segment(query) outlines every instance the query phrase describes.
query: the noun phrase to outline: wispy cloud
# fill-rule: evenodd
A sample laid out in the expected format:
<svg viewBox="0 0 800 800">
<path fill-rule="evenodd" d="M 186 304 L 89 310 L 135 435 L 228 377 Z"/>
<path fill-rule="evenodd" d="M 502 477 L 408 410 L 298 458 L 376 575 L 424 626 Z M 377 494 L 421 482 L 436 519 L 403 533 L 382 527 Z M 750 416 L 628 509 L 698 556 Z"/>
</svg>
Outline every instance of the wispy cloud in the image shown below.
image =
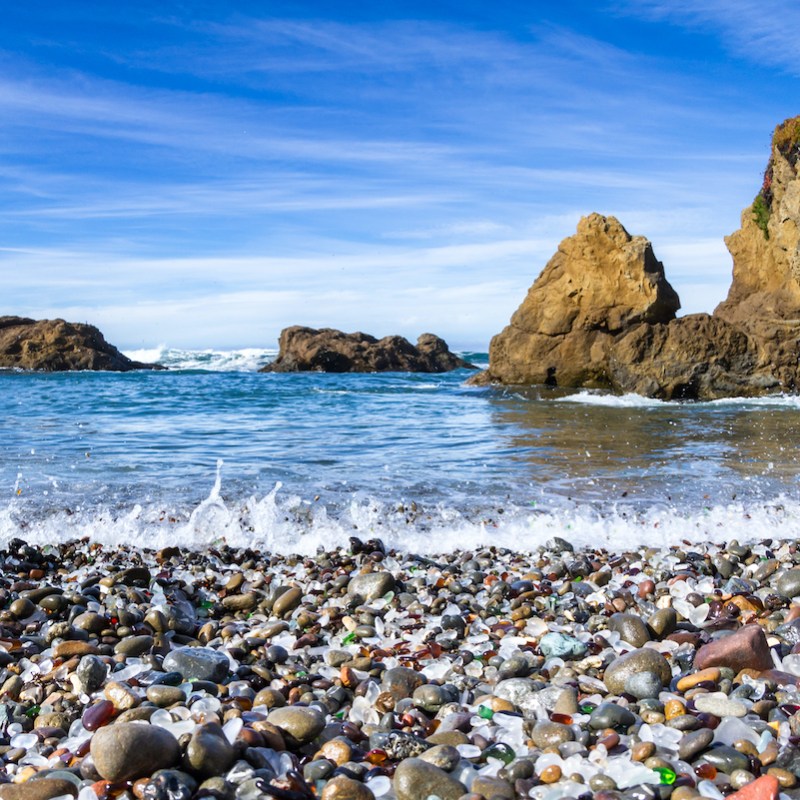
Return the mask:
<svg viewBox="0 0 800 800">
<path fill-rule="evenodd" d="M 153 332 L 148 344 L 180 336 L 209 338 L 183 344 L 260 344 L 273 341 L 280 325 L 301 321 L 413 334 L 410 320 L 453 337 L 487 341 L 504 323 L 562 237 L 573 233 L 578 217 L 593 210 L 617 214 L 631 231 L 651 237 L 679 289 L 711 275 L 724 294 L 727 256 L 721 243 L 755 190 L 766 154 L 755 137 L 774 108 L 736 81 L 720 87 L 718 77 L 690 69 L 673 52 L 602 33 L 591 7 L 580 21 L 551 8 L 516 17 L 500 8 L 489 23 L 399 19 L 365 22 L 301 13 L 290 19 L 240 15 L 237 2 L 207 9 L 208 18 L 154 17 L 139 23 L 128 10 L 104 11 L 96 26 L 71 27 L 69 37 L 39 36 L 34 47 L 23 30 L 0 35 L 0 167 L 0 268 L 9 312 L 70 314 L 107 324 L 110 338 L 135 346 L 144 330 Z M 723 23 L 723 10 L 745 27 L 755 22 L 756 3 L 712 0 L 699 10 L 685 0 L 614 3 L 619 29 L 635 14 L 661 25 L 709 26 L 751 58 L 756 48 Z M 750 26 L 761 46 L 789 48 L 788 34 Z M 114 38 L 109 18 L 134 35 Z"/>
<path fill-rule="evenodd" d="M 800 5 L 782 0 L 705 0 L 701 3 L 690 0 L 624 0 L 611 5 L 628 13 L 656 21 L 666 21 L 682 27 L 716 33 L 731 53 L 760 64 L 778 67 L 796 76 L 800 76 Z"/>
</svg>

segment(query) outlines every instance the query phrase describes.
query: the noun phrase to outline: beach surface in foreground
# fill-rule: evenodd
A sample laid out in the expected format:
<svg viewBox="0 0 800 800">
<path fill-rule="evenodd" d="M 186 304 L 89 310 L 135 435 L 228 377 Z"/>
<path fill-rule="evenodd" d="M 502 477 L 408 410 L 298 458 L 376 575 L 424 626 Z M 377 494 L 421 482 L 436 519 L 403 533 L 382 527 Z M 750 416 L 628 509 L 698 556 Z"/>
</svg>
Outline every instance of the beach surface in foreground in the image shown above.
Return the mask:
<svg viewBox="0 0 800 800">
<path fill-rule="evenodd" d="M 307 557 L 227 548 L 153 551 L 105 546 L 86 540 L 39 547 L 12 540 L 2 554 L 0 757 L 4 763 L 3 800 L 41 800 L 66 794 L 89 800 L 112 797 L 181 800 L 203 795 L 227 800 L 324 798 L 328 800 L 527 797 L 667 798 L 722 797 L 745 786 L 743 797 L 793 796 L 800 772 L 800 604 L 800 553 L 793 541 L 639 548 L 621 552 L 577 548 L 558 538 L 530 553 L 488 547 L 433 557 L 388 550 L 376 539 Z"/>
</svg>

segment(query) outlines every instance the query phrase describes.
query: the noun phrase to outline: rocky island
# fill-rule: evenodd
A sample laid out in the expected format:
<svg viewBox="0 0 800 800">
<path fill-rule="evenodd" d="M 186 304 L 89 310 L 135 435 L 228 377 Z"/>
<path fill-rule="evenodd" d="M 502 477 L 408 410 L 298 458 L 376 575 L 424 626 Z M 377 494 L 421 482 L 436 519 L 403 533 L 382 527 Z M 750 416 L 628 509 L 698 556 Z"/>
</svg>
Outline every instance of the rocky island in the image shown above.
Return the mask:
<svg viewBox="0 0 800 800">
<path fill-rule="evenodd" d="M 444 340 L 430 333 L 421 334 L 415 346 L 402 336 L 388 336 L 381 339 L 360 332 L 348 334 L 338 330 L 326 328 L 320 330 L 301 326 L 291 326 L 281 332 L 279 342 L 279 354 L 275 361 L 262 368 L 261 372 L 295 372 L 310 371 L 339 373 L 348 372 L 370 373 L 391 371 L 406 372 L 439 373 L 462 368 L 475 369 L 475 367 L 451 352 Z"/>
<path fill-rule="evenodd" d="M 82 370 L 128 371 L 139 369 L 164 369 L 159 365 L 141 363 L 131 360 L 106 341 L 102 333 L 92 325 L 67 322 L 61 319 L 49 320 L 36 320 L 15 316 L 1 316 L 0 321 L 0 368 L 54 372 L 59 371 Z"/>
<path fill-rule="evenodd" d="M 800 185 L 800 116 L 776 127 L 762 189 L 742 215 L 741 228 L 725 240 L 733 258 L 733 282 L 726 300 L 711 314 L 675 315 L 681 304 L 647 238 L 630 235 L 616 218 L 593 214 L 580 221 L 576 234 L 561 243 L 505 329 L 491 340 L 489 369 L 472 380 L 480 384 L 541 384 L 571 388 L 600 388 L 622 393 L 632 392 L 664 399 L 706 399 L 796 391 L 800 385 Z"/>
</svg>

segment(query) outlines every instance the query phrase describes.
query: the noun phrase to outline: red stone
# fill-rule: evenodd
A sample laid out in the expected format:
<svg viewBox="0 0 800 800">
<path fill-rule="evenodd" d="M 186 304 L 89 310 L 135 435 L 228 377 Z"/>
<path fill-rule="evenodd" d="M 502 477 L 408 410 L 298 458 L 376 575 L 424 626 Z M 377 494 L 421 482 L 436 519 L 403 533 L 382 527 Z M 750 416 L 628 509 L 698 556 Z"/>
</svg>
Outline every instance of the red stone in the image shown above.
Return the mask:
<svg viewBox="0 0 800 800">
<path fill-rule="evenodd" d="M 736 792 L 727 796 L 727 800 L 777 800 L 779 796 L 779 784 L 777 779 L 772 775 L 767 774 L 762 776 L 746 785 Z"/>
<path fill-rule="evenodd" d="M 694 662 L 695 669 L 699 670 L 714 666 L 731 668 L 736 674 L 744 669 L 771 670 L 774 665 L 763 629 L 757 624 L 749 624 L 730 634 L 703 646 L 697 651 Z"/>
<path fill-rule="evenodd" d="M 115 709 L 113 703 L 108 700 L 102 700 L 86 708 L 82 716 L 82 723 L 85 729 L 91 731 L 95 731 L 109 722 L 113 716 Z"/>
</svg>

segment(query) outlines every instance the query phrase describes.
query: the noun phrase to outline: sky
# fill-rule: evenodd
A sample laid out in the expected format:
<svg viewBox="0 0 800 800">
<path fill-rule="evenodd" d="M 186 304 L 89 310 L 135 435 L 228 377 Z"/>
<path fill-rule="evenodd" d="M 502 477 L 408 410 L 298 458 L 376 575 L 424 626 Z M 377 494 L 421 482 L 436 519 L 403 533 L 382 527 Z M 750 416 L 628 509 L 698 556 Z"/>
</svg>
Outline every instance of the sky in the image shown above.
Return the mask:
<svg viewBox="0 0 800 800">
<path fill-rule="evenodd" d="M 0 38 L 0 313 L 92 322 L 118 347 L 275 347 L 281 328 L 294 324 L 415 337 L 431 330 L 459 349 L 482 349 L 502 329 L 537 275 L 583 214 L 615 214 L 632 234 L 648 236 L 687 312 L 710 311 L 727 293 L 732 264 L 724 243 L 760 187 L 773 127 L 800 110 L 800 6 L 793 0 L 541 0 L 390 2 L 217 2 L 32 0 L 3 4 Z"/>
</svg>

